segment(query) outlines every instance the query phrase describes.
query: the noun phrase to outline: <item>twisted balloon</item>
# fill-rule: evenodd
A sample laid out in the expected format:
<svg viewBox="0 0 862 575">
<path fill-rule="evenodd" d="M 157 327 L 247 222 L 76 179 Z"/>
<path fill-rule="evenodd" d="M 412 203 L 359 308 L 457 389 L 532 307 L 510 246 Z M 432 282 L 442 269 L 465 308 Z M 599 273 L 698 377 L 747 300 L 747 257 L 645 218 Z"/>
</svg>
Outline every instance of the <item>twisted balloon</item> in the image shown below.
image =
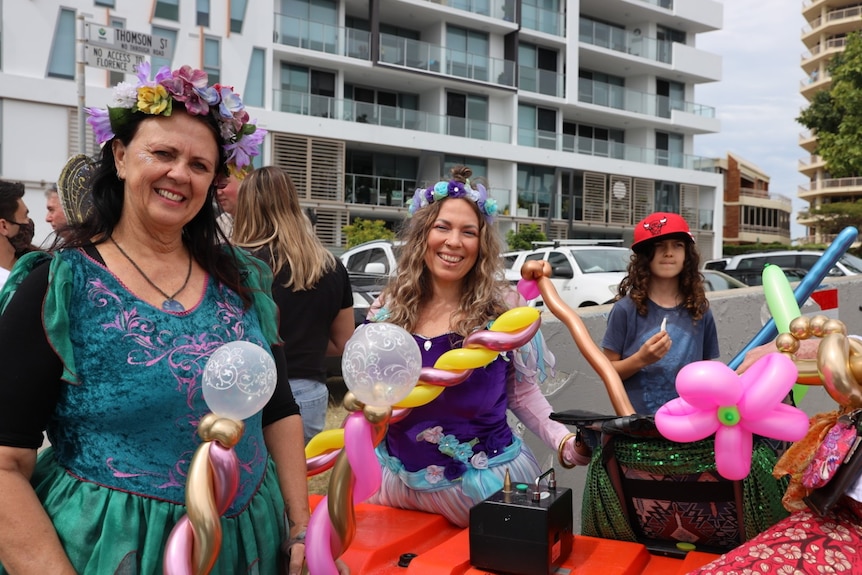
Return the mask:
<svg viewBox="0 0 862 575">
<path fill-rule="evenodd" d="M 363 405 L 350 391 L 345 397 L 345 408 L 352 412 L 346 419 L 342 429 L 325 431 L 313 438 L 306 447 L 309 476 L 333 467 L 328 493 L 316 508 L 309 523 L 306 540 L 306 558 L 310 572 L 316 575 L 338 575 L 335 559 L 348 548 L 354 536 L 356 527 L 354 505 L 365 500 L 379 488 L 383 476 L 374 449 L 384 436 L 388 422 L 405 416 L 411 409 L 432 402 L 447 387 L 456 385 L 467 379 L 474 369 L 483 367 L 495 359 L 501 352 L 512 351 L 528 343 L 538 331 L 540 323 L 539 311 L 534 308 L 520 307 L 505 312 L 487 329 L 470 334 L 464 341 L 463 347 L 446 352 L 429 368 L 421 368 L 419 382 L 403 401 L 386 408 Z M 333 458 L 331 453 L 342 450 Z M 391 407 L 399 408 L 394 414 Z"/>
<path fill-rule="evenodd" d="M 197 432 L 204 441 L 195 452 L 188 473 L 186 495 L 187 512 L 174 527 L 168 539 L 164 555 L 164 574 L 169 575 L 208 574 L 213 568 L 221 546 L 222 532 L 220 517 L 230 506 L 237 492 L 239 484 L 239 461 L 233 448 L 242 437 L 244 426 L 242 422 L 208 413 L 201 421 Z"/>
</svg>

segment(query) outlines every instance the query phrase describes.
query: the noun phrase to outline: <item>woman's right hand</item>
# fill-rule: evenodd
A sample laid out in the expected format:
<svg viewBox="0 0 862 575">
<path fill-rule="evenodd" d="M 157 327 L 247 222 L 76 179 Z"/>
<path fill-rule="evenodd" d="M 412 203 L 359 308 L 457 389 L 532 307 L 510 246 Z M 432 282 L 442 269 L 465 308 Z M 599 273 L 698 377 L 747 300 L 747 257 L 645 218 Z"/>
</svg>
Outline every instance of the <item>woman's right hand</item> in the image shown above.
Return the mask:
<svg viewBox="0 0 862 575">
<path fill-rule="evenodd" d="M 672 342 L 669 335 L 666 331 L 662 330 L 649 338 L 641 347 L 638 351 L 640 358 L 645 365 L 650 365 L 658 361 L 666 355 L 671 346 Z"/>
</svg>

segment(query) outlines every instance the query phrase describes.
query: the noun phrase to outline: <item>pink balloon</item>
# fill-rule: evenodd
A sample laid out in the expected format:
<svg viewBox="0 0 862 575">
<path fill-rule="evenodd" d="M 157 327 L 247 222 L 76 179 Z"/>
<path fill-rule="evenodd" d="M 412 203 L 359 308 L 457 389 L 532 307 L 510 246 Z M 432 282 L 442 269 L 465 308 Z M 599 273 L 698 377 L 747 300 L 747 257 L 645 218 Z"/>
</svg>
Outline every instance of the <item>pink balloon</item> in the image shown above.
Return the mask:
<svg viewBox="0 0 862 575">
<path fill-rule="evenodd" d="M 170 534 L 166 544 L 163 559 L 163 567 L 165 575 L 191 575 L 193 572 L 192 566 L 193 532 L 192 527 L 187 515 L 184 515 L 175 525 Z"/>
<path fill-rule="evenodd" d="M 517 288 L 518 292 L 528 301 L 537 298 L 540 294 L 538 283 L 534 280 L 527 280 L 522 278 L 518 281 Z"/>
<path fill-rule="evenodd" d="M 754 434 L 785 441 L 796 441 L 804 437 L 808 429 L 808 417 L 804 412 L 781 402 L 796 382 L 797 370 L 793 361 L 781 354 L 773 353 L 760 358 L 741 377 L 723 363 L 715 361 L 701 361 L 684 366 L 677 375 L 676 387 L 680 397 L 665 404 L 656 412 L 655 421 L 659 432 L 668 439 L 679 442 L 697 441 L 715 433 L 716 470 L 723 477 L 734 480 L 745 478 L 750 470 Z"/>
<path fill-rule="evenodd" d="M 753 447 L 752 435 L 736 426 L 720 426 L 715 437 L 716 471 L 723 477 L 730 480 L 740 480 L 746 477 L 750 470 Z"/>
<path fill-rule="evenodd" d="M 676 380 L 676 388 L 679 395 L 689 403 L 702 409 L 711 409 L 717 406 L 736 404 L 744 391 L 742 385 L 734 371 L 720 361 L 698 361 L 685 366 L 678 372 Z"/>
<path fill-rule="evenodd" d="M 361 412 L 355 412 L 348 416 L 345 426 L 345 448 L 348 461 L 354 473 L 355 481 L 353 498 L 354 502 L 364 501 L 379 489 L 382 479 L 382 470 L 374 450 L 372 427 Z"/>
<path fill-rule="evenodd" d="M 783 401 L 792 388 L 798 375 L 798 371 L 793 361 L 783 354 L 776 352 L 764 356 L 750 367 L 739 378 L 741 383 L 746 389 L 744 396 L 739 402 L 740 411 L 747 417 L 770 409 Z M 759 381 L 770 382 L 766 385 L 758 385 Z"/>
<path fill-rule="evenodd" d="M 209 454 L 210 458 L 210 466 L 213 473 L 212 477 L 216 506 L 220 515 L 226 512 L 235 498 L 239 485 L 240 475 L 238 458 L 233 448 L 226 448 L 214 440 L 210 446 Z"/>
<path fill-rule="evenodd" d="M 719 427 L 719 423 L 713 412 L 697 409 L 681 399 L 676 399 L 663 405 L 656 413 L 655 418 L 656 425 L 661 435 L 672 441 L 681 442 L 689 442 L 701 440 L 715 433 Z"/>
<path fill-rule="evenodd" d="M 741 424 L 751 433 L 783 441 L 798 441 L 804 438 L 809 428 L 809 419 L 806 413 L 790 405 L 779 403 L 773 407 L 771 412 L 758 419 L 744 419 Z"/>
<path fill-rule="evenodd" d="M 318 504 L 311 516 L 306 533 L 306 543 L 305 556 L 309 572 L 318 575 L 339 575 L 331 547 L 331 525 L 328 514 L 328 497 L 324 497 Z"/>
</svg>

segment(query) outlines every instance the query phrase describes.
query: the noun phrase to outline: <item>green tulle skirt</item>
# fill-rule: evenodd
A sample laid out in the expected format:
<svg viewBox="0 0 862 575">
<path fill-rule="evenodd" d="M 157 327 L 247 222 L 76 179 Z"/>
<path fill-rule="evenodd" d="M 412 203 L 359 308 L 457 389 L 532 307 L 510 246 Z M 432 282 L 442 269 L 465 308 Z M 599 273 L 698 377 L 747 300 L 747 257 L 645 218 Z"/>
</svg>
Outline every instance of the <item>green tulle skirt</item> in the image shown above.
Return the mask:
<svg viewBox="0 0 862 575">
<path fill-rule="evenodd" d="M 109 488 L 79 480 L 57 464 L 50 448 L 41 453 L 31 482 L 46 511 L 53 522 L 68 556 L 79 575 L 153 575 L 162 573 L 164 548 L 172 529 L 185 513 L 186 507 Z M 245 574 L 276 575 L 279 547 L 284 535 L 284 505 L 273 463 L 270 461 L 262 484 L 246 508 L 238 516 L 222 519 L 223 539 L 219 557 L 211 573 L 222 575 L 238 575 Z M 7 571 L 0 565 L 0 574 Z"/>
</svg>

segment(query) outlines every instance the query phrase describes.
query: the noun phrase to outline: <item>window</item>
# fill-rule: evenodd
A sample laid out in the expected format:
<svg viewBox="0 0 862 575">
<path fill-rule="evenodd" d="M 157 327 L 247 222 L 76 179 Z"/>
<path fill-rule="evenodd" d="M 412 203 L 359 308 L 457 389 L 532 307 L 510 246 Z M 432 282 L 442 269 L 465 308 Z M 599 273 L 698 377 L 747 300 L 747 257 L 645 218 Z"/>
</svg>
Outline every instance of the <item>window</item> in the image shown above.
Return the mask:
<svg viewBox="0 0 862 575">
<path fill-rule="evenodd" d="M 551 200 L 551 190 L 555 190 L 555 168 L 551 167 L 519 164 L 517 176 L 518 194 L 518 208 L 525 211 L 520 214 L 532 217 L 547 217 Z"/>
<path fill-rule="evenodd" d="M 98 6 L 115 7 L 115 0 L 94 0 L 94 4 Z"/>
<path fill-rule="evenodd" d="M 482 96 L 452 92 L 447 92 L 447 104 L 448 128 L 447 133 L 450 135 L 463 136 L 471 138 L 487 140 L 489 136 L 488 115 L 488 104 L 486 96 Z"/>
<path fill-rule="evenodd" d="M 519 145 L 549 149 L 556 149 L 556 110 L 521 104 L 518 108 L 518 123 Z"/>
<path fill-rule="evenodd" d="M 660 132 L 656 132 L 656 164 L 675 167 L 683 167 L 684 162 L 683 145 L 684 144 L 683 135 L 679 134 Z"/>
<path fill-rule="evenodd" d="M 47 73 L 47 76 L 71 79 L 75 79 L 75 64 L 76 42 L 75 20 L 76 15 L 74 10 L 61 8 L 58 16 L 56 29 L 53 39 Z"/>
<path fill-rule="evenodd" d="M 519 87 L 523 90 L 561 97 L 557 72 L 557 51 L 525 43 L 520 43 L 518 50 L 519 80 Z"/>
<path fill-rule="evenodd" d="M 220 82 L 220 39 L 212 37 L 204 37 L 203 68 L 209 77 L 208 81 L 209 85 Z"/>
<path fill-rule="evenodd" d="M 658 97 L 658 114 L 660 117 L 669 118 L 671 114 L 671 110 L 681 110 L 685 108 L 685 86 L 683 83 L 661 79 L 656 79 L 656 93 Z"/>
<path fill-rule="evenodd" d="M 352 106 L 352 112 L 350 116 L 354 121 L 411 129 L 416 129 L 419 121 L 418 107 L 419 96 L 415 94 L 393 92 L 349 84 L 345 84 L 344 91 L 344 97 L 348 104 Z"/>
<path fill-rule="evenodd" d="M 156 17 L 175 21 L 179 21 L 179 0 L 157 0 L 154 15 Z"/>
<path fill-rule="evenodd" d="M 661 212 L 680 213 L 680 193 L 679 184 L 674 182 L 660 181 L 656 183 L 655 192 L 655 212 Z"/>
<path fill-rule="evenodd" d="M 281 72 L 281 111 L 291 113 L 324 117 L 331 117 L 330 104 L 335 94 L 335 74 L 328 72 L 282 63 Z"/>
<path fill-rule="evenodd" d="M 230 0 L 230 32 L 241 33 L 244 21 L 247 5 L 247 0 Z"/>
<path fill-rule="evenodd" d="M 619 109 L 623 109 L 625 102 L 625 78 L 604 73 L 587 70 L 579 70 L 579 101 Z"/>
<path fill-rule="evenodd" d="M 246 105 L 260 107 L 264 106 L 265 76 L 264 72 L 265 62 L 265 51 L 260 48 L 253 48 L 243 96 L 243 100 Z"/>
<path fill-rule="evenodd" d="M 451 26 L 447 26 L 446 43 L 448 54 L 448 74 L 476 80 L 487 81 L 489 77 L 489 41 L 486 33 Z"/>
<path fill-rule="evenodd" d="M 209 27 L 210 23 L 210 0 L 196 0 L 196 26 Z"/>
<path fill-rule="evenodd" d="M 483 158 L 478 158 L 474 157 L 449 155 L 444 156 L 444 168 L 443 179 L 448 179 L 451 168 L 457 165 L 464 165 L 469 167 L 472 171 L 471 181 L 475 181 L 481 179 L 483 184 L 487 187 L 487 160 Z"/>
<path fill-rule="evenodd" d="M 161 57 L 151 56 L 151 68 L 155 73 L 163 66 L 171 67 L 173 57 L 177 38 L 177 32 L 178 31 L 154 26 L 152 28 L 152 34 L 154 38 L 154 44 L 156 44 L 156 38 L 163 38 L 168 40 L 171 47 L 170 53 L 165 58 Z"/>
</svg>

